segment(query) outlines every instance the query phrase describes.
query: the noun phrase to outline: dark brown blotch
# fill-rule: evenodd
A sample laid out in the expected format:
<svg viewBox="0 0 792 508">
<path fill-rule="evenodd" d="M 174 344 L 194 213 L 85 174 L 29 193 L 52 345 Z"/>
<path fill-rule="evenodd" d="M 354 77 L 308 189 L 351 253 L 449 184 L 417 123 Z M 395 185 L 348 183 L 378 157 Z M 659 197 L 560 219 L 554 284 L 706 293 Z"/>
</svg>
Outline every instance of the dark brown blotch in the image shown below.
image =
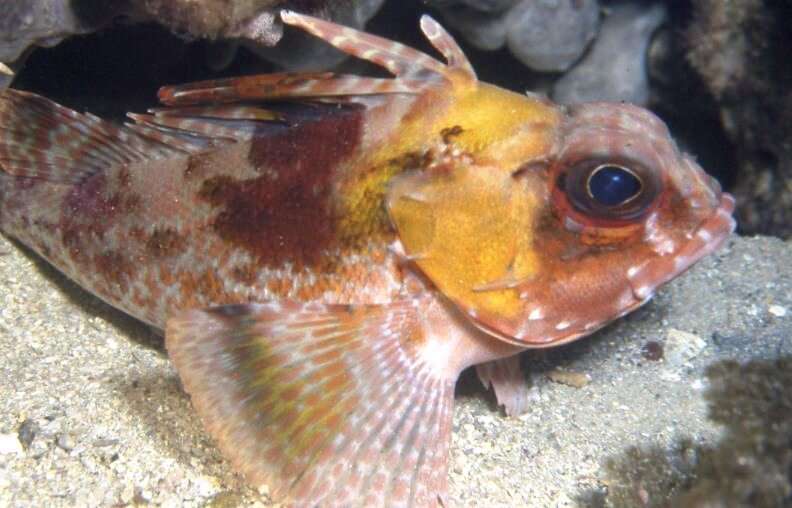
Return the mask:
<svg viewBox="0 0 792 508">
<path fill-rule="evenodd" d="M 252 286 L 258 279 L 258 270 L 254 263 L 245 263 L 233 267 L 231 274 L 233 279 L 241 284 L 248 286 Z"/>
<path fill-rule="evenodd" d="M 179 308 L 203 307 L 209 304 L 216 304 L 220 302 L 237 303 L 238 297 L 226 291 L 223 281 L 214 270 L 210 269 L 200 273 L 181 272 L 178 277 L 182 301 Z"/>
<path fill-rule="evenodd" d="M 307 178 L 326 179 L 339 163 L 349 158 L 360 144 L 363 116 L 361 109 L 357 107 L 347 107 L 340 109 L 333 107 L 324 109 L 319 118 L 296 125 L 272 135 L 255 138 L 251 144 L 249 159 L 255 169 L 259 170 L 266 169 L 277 171 L 280 175 L 291 175 L 300 174 Z"/>
<path fill-rule="evenodd" d="M 398 172 L 405 170 L 422 170 L 427 168 L 433 161 L 433 155 L 429 150 L 422 152 L 415 151 L 406 153 L 399 157 L 391 159 L 387 162 Z"/>
<path fill-rule="evenodd" d="M 253 309 L 250 305 L 242 304 L 236 304 L 232 305 L 227 305 L 212 307 L 206 310 L 207 313 L 222 318 L 234 318 L 247 316 L 253 313 Z"/>
<path fill-rule="evenodd" d="M 315 267 L 321 263 L 323 255 L 337 238 L 336 231 L 337 219 L 331 199 L 331 189 L 338 176 L 336 171 L 339 165 L 352 157 L 360 142 L 362 115 L 358 109 L 328 110 L 324 117 L 297 125 L 273 135 L 256 138 L 252 141 L 248 159 L 257 171 L 267 173 L 257 178 L 239 180 L 226 176 L 217 176 L 204 180 L 198 193 L 199 197 L 218 208 L 212 224 L 216 234 L 224 240 L 253 254 L 259 263 L 269 266 L 278 266 L 287 261 L 293 262 L 297 270 L 307 266 Z M 272 178 L 272 172 L 277 173 L 277 178 Z"/>
<path fill-rule="evenodd" d="M 131 181 L 131 177 L 129 167 L 125 166 L 118 171 L 118 180 L 119 188 L 124 189 L 129 188 Z"/>
<path fill-rule="evenodd" d="M 649 341 L 645 343 L 642 349 L 642 356 L 646 359 L 652 361 L 659 361 L 663 359 L 664 355 L 664 349 L 663 345 L 659 342 L 655 341 Z"/>
<path fill-rule="evenodd" d="M 101 239 L 106 231 L 120 214 L 132 213 L 139 209 L 141 201 L 140 195 L 127 191 L 111 191 L 107 178 L 104 173 L 98 173 L 87 178 L 73 187 L 64 200 L 61 226 L 64 236 L 81 237 L 85 232 Z"/>
<path fill-rule="evenodd" d="M 117 251 L 109 250 L 95 256 L 93 259 L 97 272 L 100 273 L 108 284 L 115 285 L 123 292 L 127 290 L 129 282 L 135 275 L 136 271 L 136 266 L 125 256 Z"/>
<path fill-rule="evenodd" d="M 188 157 L 186 163 L 183 173 L 184 180 L 199 178 L 209 172 L 213 169 L 213 164 L 211 158 L 213 153 L 201 153 L 197 154 L 194 154 Z"/>
<path fill-rule="evenodd" d="M 185 244 L 185 238 L 173 228 L 165 227 L 167 228 L 157 228 L 151 234 L 146 242 L 146 252 L 151 256 L 156 259 L 171 257 L 182 252 Z"/>
<path fill-rule="evenodd" d="M 464 130 L 460 125 L 455 125 L 451 127 L 443 128 L 440 133 L 442 139 L 445 144 L 450 144 L 453 140 L 453 138 L 458 136 L 464 132 Z"/>
</svg>

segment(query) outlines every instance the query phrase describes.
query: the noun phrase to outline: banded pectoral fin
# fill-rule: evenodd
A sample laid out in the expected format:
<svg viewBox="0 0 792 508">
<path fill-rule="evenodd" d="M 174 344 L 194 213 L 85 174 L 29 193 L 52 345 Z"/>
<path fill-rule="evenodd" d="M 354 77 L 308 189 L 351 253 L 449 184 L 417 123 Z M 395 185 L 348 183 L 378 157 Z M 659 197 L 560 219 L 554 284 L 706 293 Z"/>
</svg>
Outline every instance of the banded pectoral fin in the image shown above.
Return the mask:
<svg viewBox="0 0 792 508">
<path fill-rule="evenodd" d="M 216 439 L 222 451 L 255 487 L 267 485 L 275 498 L 298 505 L 323 506 L 436 506 L 443 503 L 447 482 L 447 462 L 455 380 L 437 373 L 423 359 L 424 331 L 414 305 L 405 302 L 384 306 L 354 306 L 294 303 L 275 303 L 226 306 L 184 312 L 167 322 L 166 343 L 181 379 L 209 433 Z"/>
</svg>

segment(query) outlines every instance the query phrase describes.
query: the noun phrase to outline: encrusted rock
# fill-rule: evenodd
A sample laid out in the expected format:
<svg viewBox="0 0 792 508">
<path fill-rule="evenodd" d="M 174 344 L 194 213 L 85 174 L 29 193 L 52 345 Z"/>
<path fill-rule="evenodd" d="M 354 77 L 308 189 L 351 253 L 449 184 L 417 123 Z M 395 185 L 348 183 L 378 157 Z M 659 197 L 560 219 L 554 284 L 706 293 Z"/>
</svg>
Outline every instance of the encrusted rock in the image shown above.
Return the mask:
<svg viewBox="0 0 792 508">
<path fill-rule="evenodd" d="M 427 4 L 429 4 L 439 8 L 449 8 L 453 9 L 463 5 L 477 11 L 489 13 L 500 12 L 504 11 L 513 5 L 518 0 L 425 0 Z"/>
<path fill-rule="evenodd" d="M 346 55 L 332 47 L 327 43 L 301 31 L 293 30 L 288 30 L 285 35 L 275 47 L 267 47 L 250 38 L 241 39 L 244 45 L 262 57 L 286 69 L 295 71 L 325 69 L 332 67 L 345 59 Z M 352 2 L 331 1 L 327 0 L 315 3 L 327 5 L 321 11 L 321 16 L 347 26 L 363 29 L 366 22 L 380 9 L 385 0 L 359 0 Z M 305 8 L 300 11 L 305 13 Z"/>
<path fill-rule="evenodd" d="M 288 69 L 328 67 L 340 61 L 341 55 L 305 34 L 291 36 L 284 46 L 270 51 L 265 50 L 280 41 L 284 32 L 284 27 L 278 16 L 279 10 L 290 8 L 359 28 L 379 9 L 384 0 L 364 0 L 352 2 L 331 0 L 187 0 L 13 0 L 5 3 L 0 15 L 0 63 L 8 64 L 15 69 L 21 67 L 27 52 L 35 46 L 52 46 L 72 35 L 92 32 L 119 18 L 132 22 L 156 22 L 187 39 L 205 39 L 221 41 L 232 41 L 211 65 L 222 68 L 223 56 L 233 56 L 236 42 L 240 42 L 274 62 Z M 0 90 L 8 86 L 11 80 L 6 73 L 0 73 Z"/>
<path fill-rule="evenodd" d="M 540 71 L 564 71 L 573 65 L 581 56 L 597 33 L 599 25 L 599 6 L 597 0 L 523 0 L 508 12 L 507 43 L 510 50 L 519 60 L 532 69 Z"/>
<path fill-rule="evenodd" d="M 487 13 L 464 8 L 454 8 L 443 11 L 443 20 L 456 30 L 460 32 L 466 41 L 476 48 L 484 50 L 495 50 L 500 48 L 505 44 L 506 38 L 507 17 L 502 13 Z"/>
<path fill-rule="evenodd" d="M 736 2 L 725 0 L 704 0 L 693 3 L 693 18 L 686 31 L 687 59 L 703 81 L 716 102 L 724 130 L 736 147 L 737 168 L 736 189 L 738 223 L 742 232 L 772 234 L 788 238 L 792 236 L 792 114 L 792 66 L 789 61 L 792 38 L 789 22 L 792 11 L 792 3 L 767 0 L 747 0 Z"/>
<path fill-rule="evenodd" d="M 622 2 L 612 6 L 602 24 L 599 35 L 591 48 L 581 62 L 562 77 L 556 84 L 553 91 L 553 99 L 562 103 L 575 103 L 598 100 L 623 101 L 646 106 L 649 99 L 649 83 L 646 67 L 647 48 L 652 35 L 665 18 L 666 14 L 665 5 L 656 2 L 650 5 Z"/>
<path fill-rule="evenodd" d="M 114 7 L 120 2 L 108 2 L 104 4 L 98 4 L 92 8 L 76 9 L 71 0 L 15 0 L 3 2 L 2 14 L 0 14 L 0 61 L 6 63 L 14 62 L 22 56 L 28 48 L 35 45 L 42 46 L 53 46 L 68 36 L 93 31 L 111 19 L 114 14 Z"/>
</svg>

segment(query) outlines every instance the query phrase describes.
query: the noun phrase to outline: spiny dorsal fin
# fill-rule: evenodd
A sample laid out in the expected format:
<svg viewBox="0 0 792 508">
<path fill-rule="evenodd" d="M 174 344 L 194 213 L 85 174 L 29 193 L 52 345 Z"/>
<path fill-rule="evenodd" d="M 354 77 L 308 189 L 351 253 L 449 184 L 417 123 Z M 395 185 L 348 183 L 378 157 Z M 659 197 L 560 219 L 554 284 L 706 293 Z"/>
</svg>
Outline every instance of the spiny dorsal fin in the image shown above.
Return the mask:
<svg viewBox="0 0 792 508">
<path fill-rule="evenodd" d="M 321 99 L 390 94 L 419 94 L 428 87 L 436 85 L 438 81 L 448 79 L 451 72 L 456 72 L 472 82 L 476 82 L 476 75 L 464 54 L 452 37 L 432 18 L 426 15 L 421 18 L 421 27 L 428 39 L 447 61 L 447 66 L 423 53 L 402 44 L 323 20 L 289 11 L 283 11 L 281 15 L 285 23 L 297 26 L 317 36 L 344 52 L 384 67 L 394 75 L 395 79 L 336 74 L 329 72 L 280 73 L 212 80 L 162 88 L 159 93 L 160 100 L 167 105 L 215 104 L 243 101 L 279 101 L 299 99 Z"/>
<path fill-rule="evenodd" d="M 146 132 L 115 125 L 89 114 L 82 114 L 59 105 L 50 100 L 31 93 L 7 88 L 0 95 L 0 169 L 11 176 L 46 179 L 53 182 L 70 183 L 79 181 L 87 175 L 118 165 L 188 154 L 205 149 L 205 141 L 175 132 L 161 132 L 155 136 Z"/>
<path fill-rule="evenodd" d="M 290 11 L 283 10 L 280 15 L 284 23 L 297 26 L 324 40 L 338 49 L 349 54 L 382 66 L 398 78 L 411 77 L 428 73 L 443 77 L 448 74 L 449 69 L 460 70 L 467 74 L 474 81 L 476 77 L 469 62 L 451 36 L 434 20 L 429 15 L 424 15 L 421 20 L 421 28 L 431 43 L 446 58 L 448 66 L 444 65 L 426 54 L 394 41 L 320 19 Z"/>
<path fill-rule="evenodd" d="M 477 79 L 475 72 L 472 66 L 464 53 L 454 39 L 438 22 L 428 15 L 423 15 L 420 21 L 420 25 L 423 32 L 432 45 L 443 55 L 446 60 L 448 67 L 452 69 L 459 69 L 473 81 Z"/>
<path fill-rule="evenodd" d="M 409 94 L 419 93 L 426 85 L 425 81 L 414 79 L 391 79 L 362 77 L 350 75 L 339 75 L 331 73 L 276 73 L 197 82 L 184 85 L 162 87 L 159 92 L 159 100 L 166 105 L 180 105 L 220 103 L 250 100 L 266 100 L 271 101 L 330 97 L 402 93 Z"/>
<path fill-rule="evenodd" d="M 254 485 L 268 485 L 276 496 L 300 506 L 395 506 L 418 507 L 436 506 L 446 493 L 446 471 L 455 380 L 440 375 L 425 359 L 429 348 L 436 359 L 438 350 L 426 347 L 425 336 L 416 305 L 406 302 L 387 305 L 354 306 L 280 302 L 276 303 L 227 306 L 212 309 L 187 311 L 169 320 L 166 330 L 166 346 L 198 413 L 222 450 Z"/>
</svg>

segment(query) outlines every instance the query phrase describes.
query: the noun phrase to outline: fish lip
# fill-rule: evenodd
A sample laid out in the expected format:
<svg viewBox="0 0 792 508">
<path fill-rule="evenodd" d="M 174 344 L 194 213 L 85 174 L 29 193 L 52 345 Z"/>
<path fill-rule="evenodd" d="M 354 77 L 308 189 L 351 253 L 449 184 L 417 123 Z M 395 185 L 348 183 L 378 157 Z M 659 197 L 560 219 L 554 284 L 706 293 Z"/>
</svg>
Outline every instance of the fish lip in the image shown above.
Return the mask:
<svg viewBox="0 0 792 508">
<path fill-rule="evenodd" d="M 690 236 L 690 239 L 674 252 L 669 255 L 652 259 L 637 267 L 628 274 L 628 279 L 635 298 L 639 302 L 644 302 L 651 298 L 657 288 L 684 272 L 701 259 L 717 250 L 735 230 L 736 222 L 732 214 L 734 210 L 735 202 L 734 197 L 727 193 L 721 193 L 718 205 L 710 216 L 702 222 Z"/>
</svg>

